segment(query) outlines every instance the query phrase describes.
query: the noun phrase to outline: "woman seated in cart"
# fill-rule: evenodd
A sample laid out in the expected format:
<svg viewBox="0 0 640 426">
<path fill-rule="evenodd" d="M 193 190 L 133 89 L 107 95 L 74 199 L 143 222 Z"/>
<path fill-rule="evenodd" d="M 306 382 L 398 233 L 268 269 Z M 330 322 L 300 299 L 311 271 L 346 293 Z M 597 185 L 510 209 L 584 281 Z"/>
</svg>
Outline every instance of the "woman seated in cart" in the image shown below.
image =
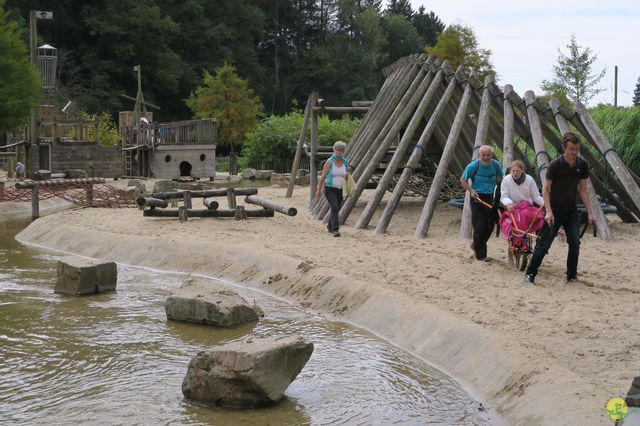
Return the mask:
<svg viewBox="0 0 640 426">
<path fill-rule="evenodd" d="M 503 234 L 509 243 L 509 256 L 514 255 L 518 258 L 521 253 L 527 253 L 531 251 L 532 240 L 535 236 L 535 232 L 541 228 L 544 222 L 544 213 L 542 209 L 544 202 L 542 197 L 533 178 L 524 172 L 524 164 L 519 160 L 515 160 L 510 165 L 510 174 L 503 179 L 500 189 L 501 195 L 500 202 L 506 209 L 500 217 L 500 226 Z"/>
</svg>

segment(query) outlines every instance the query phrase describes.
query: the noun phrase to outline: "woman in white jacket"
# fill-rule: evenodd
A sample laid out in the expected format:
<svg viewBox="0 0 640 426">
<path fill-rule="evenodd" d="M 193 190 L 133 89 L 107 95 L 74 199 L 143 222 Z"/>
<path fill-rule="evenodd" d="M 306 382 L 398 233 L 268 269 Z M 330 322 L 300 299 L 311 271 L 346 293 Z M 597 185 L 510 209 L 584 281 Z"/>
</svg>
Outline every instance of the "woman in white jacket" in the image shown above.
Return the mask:
<svg viewBox="0 0 640 426">
<path fill-rule="evenodd" d="M 519 160 L 515 160 L 510 165 L 510 174 L 503 179 L 501 185 L 501 195 L 500 202 L 506 207 L 509 212 L 513 212 L 514 207 L 523 201 L 527 201 L 531 205 L 542 206 L 544 201 L 533 178 L 524 172 L 524 164 Z"/>
</svg>

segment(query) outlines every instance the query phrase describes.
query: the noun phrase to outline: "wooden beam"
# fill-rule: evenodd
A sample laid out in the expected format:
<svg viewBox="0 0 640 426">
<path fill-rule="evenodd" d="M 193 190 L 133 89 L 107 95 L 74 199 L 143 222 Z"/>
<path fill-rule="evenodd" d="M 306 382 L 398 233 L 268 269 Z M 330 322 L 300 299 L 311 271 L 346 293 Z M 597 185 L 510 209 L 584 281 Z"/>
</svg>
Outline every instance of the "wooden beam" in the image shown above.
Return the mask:
<svg viewBox="0 0 640 426">
<path fill-rule="evenodd" d="M 311 113 L 312 105 L 315 105 L 318 96 L 317 92 L 314 92 L 309 96 L 305 110 L 303 122 L 298 141 L 290 178 L 287 189 L 286 196 L 288 199 L 292 196 L 295 183 L 297 177 L 298 169 L 305 139 L 306 139 L 307 129 Z"/>
<path fill-rule="evenodd" d="M 271 200 L 262 198 L 255 196 L 248 196 L 244 198 L 246 203 L 258 205 L 275 211 L 289 216 L 296 216 L 297 213 L 297 209 L 293 207 L 287 207 L 277 203 Z"/>
</svg>

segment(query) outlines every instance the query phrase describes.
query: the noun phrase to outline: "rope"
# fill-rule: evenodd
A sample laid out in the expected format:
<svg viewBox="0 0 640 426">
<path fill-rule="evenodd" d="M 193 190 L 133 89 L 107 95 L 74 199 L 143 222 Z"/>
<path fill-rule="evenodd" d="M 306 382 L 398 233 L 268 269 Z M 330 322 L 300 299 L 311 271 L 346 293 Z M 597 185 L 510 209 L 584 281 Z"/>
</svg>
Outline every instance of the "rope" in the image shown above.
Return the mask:
<svg viewBox="0 0 640 426">
<path fill-rule="evenodd" d="M 91 207 L 116 208 L 136 206 L 134 194 L 107 184 L 75 184 L 71 183 L 66 185 L 61 185 L 53 187 L 38 187 L 38 196 L 39 200 L 44 200 L 56 197 L 80 207 Z M 0 192 L 0 202 L 6 201 L 15 202 L 26 202 L 31 201 L 31 189 L 26 189 L 3 188 Z M 87 190 L 92 193 L 92 199 L 87 201 Z"/>
<path fill-rule="evenodd" d="M 617 154 L 617 152 L 613 147 L 611 148 L 610 148 L 604 151 L 602 155 L 603 155 L 604 158 L 606 158 L 606 156 L 609 152 L 613 151 L 614 152 Z"/>
</svg>

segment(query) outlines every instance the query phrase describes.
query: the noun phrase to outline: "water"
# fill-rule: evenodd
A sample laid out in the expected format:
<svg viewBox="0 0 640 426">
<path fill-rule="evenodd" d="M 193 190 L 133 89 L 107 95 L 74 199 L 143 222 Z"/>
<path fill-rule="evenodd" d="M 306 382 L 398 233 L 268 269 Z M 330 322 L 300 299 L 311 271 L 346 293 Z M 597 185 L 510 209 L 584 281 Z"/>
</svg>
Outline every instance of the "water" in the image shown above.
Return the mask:
<svg viewBox="0 0 640 426">
<path fill-rule="evenodd" d="M 242 288 L 233 288 L 246 298 L 259 304 L 267 315 L 260 322 L 229 330 L 165 320 L 164 303 L 169 292 L 179 286 L 185 276 L 159 273 L 143 269 L 119 266 L 118 291 L 94 296 L 72 297 L 53 294 L 58 254 L 22 246 L 12 238 L 25 225 L 0 223 L 0 403 L 0 423 L 47 424 L 267 424 L 275 425 L 322 424 L 491 424 L 491 419 L 455 381 L 416 358 L 360 329 L 301 311 L 282 301 Z M 298 334 L 315 343 L 314 353 L 298 377 L 288 388 L 284 400 L 267 409 L 240 411 L 200 406 L 187 402 L 180 391 L 190 358 L 199 351 L 221 343 L 251 336 Z"/>
</svg>

